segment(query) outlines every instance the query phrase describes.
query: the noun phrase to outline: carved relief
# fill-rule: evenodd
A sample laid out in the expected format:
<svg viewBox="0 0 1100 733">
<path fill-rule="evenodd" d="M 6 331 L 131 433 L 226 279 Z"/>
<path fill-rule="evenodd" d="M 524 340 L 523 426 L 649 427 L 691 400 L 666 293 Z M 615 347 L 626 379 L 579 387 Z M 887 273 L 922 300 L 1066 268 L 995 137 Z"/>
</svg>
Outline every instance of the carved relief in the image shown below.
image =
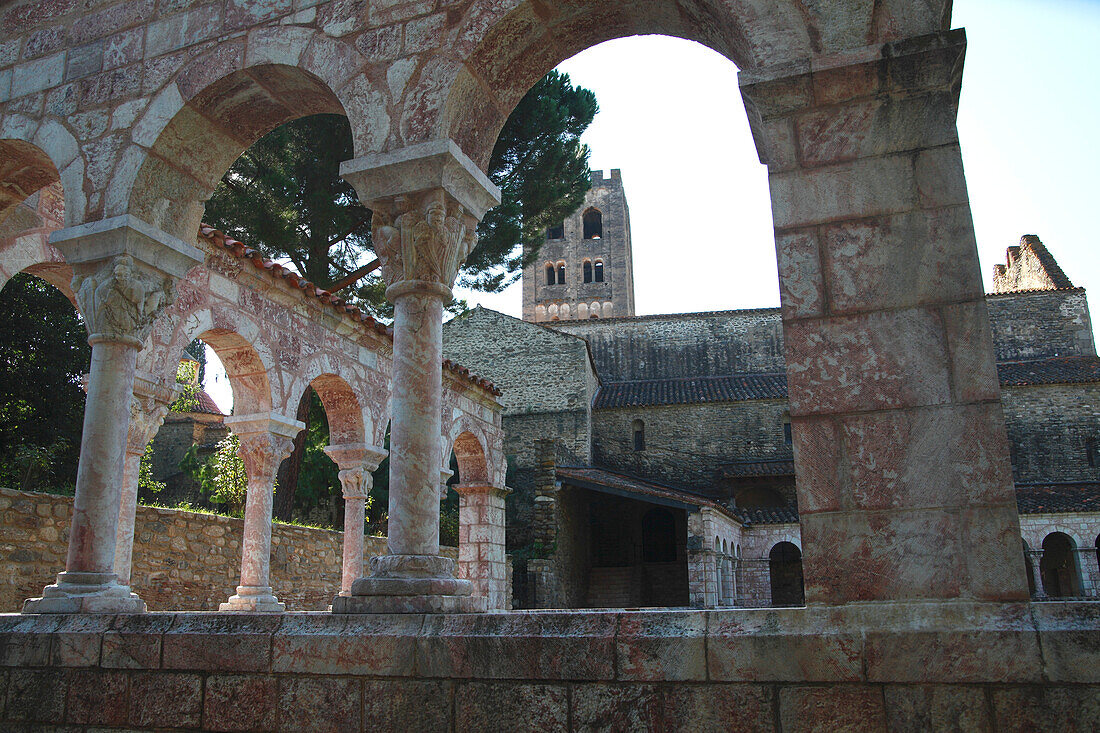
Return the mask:
<svg viewBox="0 0 1100 733">
<path fill-rule="evenodd" d="M 89 329 L 92 338 L 121 341 L 143 341 L 163 308 L 173 302 L 173 279 L 135 270 L 133 259 L 127 255 L 120 255 L 106 262 L 93 274 L 76 273 L 72 281 L 72 287 Z"/>
<path fill-rule="evenodd" d="M 280 463 L 293 451 L 293 441 L 289 438 L 266 432 L 239 435 L 239 454 L 244 464 L 249 483 L 262 482 L 270 487 Z"/>
<path fill-rule="evenodd" d="M 461 265 L 476 242 L 477 219 L 440 189 L 426 193 L 408 196 L 399 196 L 385 202 L 374 202 L 372 235 L 376 251 L 382 263 L 382 274 L 388 285 L 405 280 L 423 280 L 441 283 L 450 287 Z"/>
<path fill-rule="evenodd" d="M 134 394 L 131 399 L 130 418 L 126 449 L 127 453 L 138 455 L 143 454 L 148 443 L 152 440 L 166 416 L 168 409 L 168 404 L 157 400 L 150 396 L 141 396 Z"/>
<path fill-rule="evenodd" d="M 343 498 L 348 499 L 352 499 L 357 498 L 366 499 L 372 484 L 373 476 L 362 467 L 356 467 L 350 469 L 340 470 L 338 475 L 342 488 Z"/>
</svg>

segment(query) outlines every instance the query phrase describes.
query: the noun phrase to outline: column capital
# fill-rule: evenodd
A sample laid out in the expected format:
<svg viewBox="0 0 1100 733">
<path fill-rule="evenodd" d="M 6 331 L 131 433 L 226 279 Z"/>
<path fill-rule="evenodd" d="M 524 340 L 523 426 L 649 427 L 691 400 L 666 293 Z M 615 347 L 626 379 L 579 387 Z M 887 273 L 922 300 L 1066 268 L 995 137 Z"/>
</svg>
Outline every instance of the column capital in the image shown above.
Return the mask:
<svg viewBox="0 0 1100 733">
<path fill-rule="evenodd" d="M 388 451 L 383 448 L 362 443 L 332 445 L 325 447 L 324 451 L 341 470 L 359 467 L 365 468 L 368 472 L 373 472 L 388 455 Z"/>
<path fill-rule="evenodd" d="M 140 348 L 157 316 L 174 298 L 174 281 L 204 259 L 204 254 L 196 247 L 169 235 L 129 214 L 58 230 L 51 234 L 50 242 L 61 250 L 74 272 L 72 286 L 90 334 L 89 342 L 112 341 Z"/>
<path fill-rule="evenodd" d="M 304 426 L 302 422 L 290 419 L 276 413 L 263 413 L 259 414 L 226 417 L 225 424 L 239 437 L 239 453 L 245 467 L 249 482 L 262 482 L 269 483 L 281 463 L 293 451 L 293 439 Z"/>
<path fill-rule="evenodd" d="M 483 484 L 457 484 L 451 487 L 461 496 L 483 494 L 498 497 L 505 497 L 514 492 L 513 489 L 506 487 L 500 487 Z"/>
</svg>

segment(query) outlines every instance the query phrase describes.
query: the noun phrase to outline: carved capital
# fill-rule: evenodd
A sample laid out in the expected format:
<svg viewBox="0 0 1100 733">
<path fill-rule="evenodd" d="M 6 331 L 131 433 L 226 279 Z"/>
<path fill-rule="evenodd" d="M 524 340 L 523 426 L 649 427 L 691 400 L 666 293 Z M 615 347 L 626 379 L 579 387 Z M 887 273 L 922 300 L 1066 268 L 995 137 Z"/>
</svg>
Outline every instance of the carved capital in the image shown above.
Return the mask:
<svg viewBox="0 0 1100 733">
<path fill-rule="evenodd" d="M 144 454 L 145 448 L 155 435 L 163 421 L 168 411 L 168 403 L 159 401 L 150 396 L 141 396 L 134 394 L 131 399 L 130 422 L 128 430 L 126 452 L 135 455 Z"/>
<path fill-rule="evenodd" d="M 366 498 L 373 484 L 373 472 L 388 454 L 387 450 L 363 444 L 330 445 L 324 449 L 326 453 L 340 468 L 339 475 L 345 499 L 356 498 Z"/>
<path fill-rule="evenodd" d="M 373 476 L 361 466 L 338 471 L 339 479 L 341 483 L 343 499 L 366 499 L 373 484 Z"/>
<path fill-rule="evenodd" d="M 239 454 L 243 462 L 250 483 L 254 481 L 262 481 L 270 485 L 281 463 L 293 451 L 293 440 L 285 436 L 269 432 L 259 432 L 239 435 Z"/>
<path fill-rule="evenodd" d="M 453 282 L 460 266 L 476 243 L 478 219 L 442 188 L 373 201 L 372 231 L 375 250 L 382 263 L 382 273 L 387 285 L 413 280 L 437 283 L 449 288 Z"/>
<path fill-rule="evenodd" d="M 174 280 L 136 264 L 133 258 L 126 253 L 99 262 L 77 265 L 71 285 L 90 334 L 89 341 L 117 341 L 140 348 L 157 317 L 174 299 Z"/>
</svg>

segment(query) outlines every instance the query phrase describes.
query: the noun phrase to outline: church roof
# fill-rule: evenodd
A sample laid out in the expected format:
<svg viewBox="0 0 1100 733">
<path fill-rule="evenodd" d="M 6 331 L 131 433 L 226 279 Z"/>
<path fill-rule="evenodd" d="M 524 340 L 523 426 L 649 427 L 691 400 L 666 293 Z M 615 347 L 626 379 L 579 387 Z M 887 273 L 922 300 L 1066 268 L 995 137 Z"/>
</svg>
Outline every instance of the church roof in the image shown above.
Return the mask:
<svg viewBox="0 0 1100 733">
<path fill-rule="evenodd" d="M 628 475 L 588 466 L 561 466 L 556 469 L 556 476 L 559 481 L 591 490 L 633 498 L 651 503 L 682 508 L 707 506 L 715 509 L 735 519 L 741 520 L 736 513 L 717 501 L 696 495 L 684 490 Z"/>
<path fill-rule="evenodd" d="M 1100 483 L 1083 483 L 1018 485 L 1016 490 L 1018 510 L 1022 514 L 1067 513 L 1078 512 L 1100 512 Z"/>
<path fill-rule="evenodd" d="M 678 378 L 605 383 L 598 391 L 593 404 L 593 408 L 612 408 L 757 400 L 787 399 L 788 393 L 785 373 L 760 373 L 756 374 L 736 374 L 723 376 Z M 1001 363 L 997 365 L 1001 387 L 1012 387 L 1063 384 L 1079 384 L 1100 382 L 1100 357 L 1088 355 L 1049 358 L 1027 361 Z"/>
</svg>

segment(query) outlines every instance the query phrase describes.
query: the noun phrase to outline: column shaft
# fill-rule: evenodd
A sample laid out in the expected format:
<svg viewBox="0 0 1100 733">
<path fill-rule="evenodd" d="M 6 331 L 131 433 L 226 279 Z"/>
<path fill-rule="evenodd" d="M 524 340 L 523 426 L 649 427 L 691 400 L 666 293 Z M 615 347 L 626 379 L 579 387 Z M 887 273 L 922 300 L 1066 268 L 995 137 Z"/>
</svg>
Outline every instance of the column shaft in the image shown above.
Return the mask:
<svg viewBox="0 0 1100 733">
<path fill-rule="evenodd" d="M 124 585 L 130 585 L 133 547 L 140 465 L 143 454 L 128 451 L 125 456 L 119 506 L 119 513 L 114 562 L 114 570 L 119 582 Z"/>
<path fill-rule="evenodd" d="M 347 497 L 345 501 L 345 512 L 343 542 L 341 595 L 349 595 L 354 581 L 363 576 L 364 558 L 365 499 L 361 497 Z"/>
</svg>

